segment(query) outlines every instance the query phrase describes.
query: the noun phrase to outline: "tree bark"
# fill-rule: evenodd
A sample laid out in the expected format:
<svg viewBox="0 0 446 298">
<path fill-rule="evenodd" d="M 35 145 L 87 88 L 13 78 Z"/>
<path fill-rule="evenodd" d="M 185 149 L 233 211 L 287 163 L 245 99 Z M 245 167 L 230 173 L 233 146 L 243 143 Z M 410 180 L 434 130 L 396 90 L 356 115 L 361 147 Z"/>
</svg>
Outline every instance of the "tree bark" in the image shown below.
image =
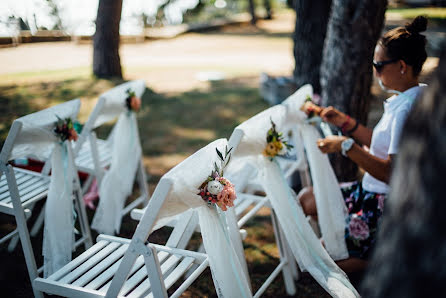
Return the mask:
<svg viewBox="0 0 446 298">
<path fill-rule="evenodd" d="M 254 25 L 256 24 L 257 20 L 257 18 L 255 12 L 255 5 L 254 0 L 249 0 L 249 9 L 251 16 L 251 24 Z"/>
<path fill-rule="evenodd" d="M 375 45 L 381 33 L 384 21 L 384 16 L 387 5 L 387 0 L 333 0 L 332 11 L 327 30 L 327 36 L 325 41 L 321 71 L 322 103 L 325 106 L 331 105 L 355 118 L 363 124 L 367 124 L 367 119 L 371 95 L 370 90 L 372 79 L 372 63 Z M 352 180 L 356 177 L 357 169 L 353 163 L 342 157 L 336 157 L 333 165 L 340 181 Z"/>
<path fill-rule="evenodd" d="M 94 45 L 93 62 L 93 71 L 94 75 L 100 78 L 108 78 L 115 77 L 122 78 L 122 71 L 120 62 L 119 49 L 120 40 L 119 29 L 122 7 L 122 0 L 100 0 L 99 2 L 96 23 L 96 31 L 93 40 Z"/>
<path fill-rule="evenodd" d="M 293 73 L 295 81 L 298 87 L 308 83 L 313 86 L 315 93 L 319 94 L 321 90 L 320 85 L 320 67 L 322 60 L 323 47 L 325 39 L 331 4 L 331 0 L 296 0 L 294 3 L 294 8 L 296 12 L 295 32 L 293 36 L 294 46 L 295 69 Z"/>
<path fill-rule="evenodd" d="M 272 18 L 272 12 L 270 0 L 263 0 L 264 7 L 265 9 L 265 13 L 266 13 L 264 18 L 268 20 L 271 20 Z"/>
</svg>

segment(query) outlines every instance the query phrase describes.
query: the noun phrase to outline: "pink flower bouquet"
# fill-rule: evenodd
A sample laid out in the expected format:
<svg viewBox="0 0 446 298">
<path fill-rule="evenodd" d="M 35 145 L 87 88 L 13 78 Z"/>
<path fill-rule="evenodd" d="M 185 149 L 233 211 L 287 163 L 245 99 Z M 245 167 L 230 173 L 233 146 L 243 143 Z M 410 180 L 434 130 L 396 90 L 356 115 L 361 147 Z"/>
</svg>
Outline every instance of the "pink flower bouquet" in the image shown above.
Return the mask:
<svg viewBox="0 0 446 298">
<path fill-rule="evenodd" d="M 216 150 L 221 162 L 221 167 L 217 167 L 217 163 L 214 163 L 214 169 L 211 174 L 200 186 L 198 195 L 200 195 L 204 201 L 208 203 L 208 205 L 216 205 L 223 211 L 227 211 L 227 207 L 233 207 L 235 203 L 233 203 L 236 198 L 236 194 L 234 186 L 229 180 L 223 177 L 223 170 L 225 166 L 229 163 L 230 157 L 230 152 L 232 148 L 228 150 L 226 146 L 224 158 L 222 153 L 217 149 Z"/>
</svg>

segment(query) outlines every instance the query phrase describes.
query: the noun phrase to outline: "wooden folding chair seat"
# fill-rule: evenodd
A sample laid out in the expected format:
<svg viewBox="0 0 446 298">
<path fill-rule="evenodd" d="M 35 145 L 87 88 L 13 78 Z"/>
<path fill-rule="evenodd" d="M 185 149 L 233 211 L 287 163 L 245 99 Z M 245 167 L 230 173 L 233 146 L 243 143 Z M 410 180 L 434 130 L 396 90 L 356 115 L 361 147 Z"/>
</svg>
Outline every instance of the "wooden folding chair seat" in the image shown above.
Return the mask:
<svg viewBox="0 0 446 298">
<path fill-rule="evenodd" d="M 77 166 L 80 171 L 88 173 L 93 174 L 92 178 L 96 170 L 94 165 L 96 161 L 93 156 L 91 148 L 92 144 L 90 144 L 90 140 L 86 140 L 85 142 L 77 154 L 76 163 Z M 100 139 L 96 139 L 95 145 L 97 149 L 98 156 L 97 159 L 99 168 L 104 169 L 108 167 L 111 163 L 112 154 L 110 144 L 105 140 Z"/>
<path fill-rule="evenodd" d="M 22 206 L 26 213 L 30 214 L 29 207 L 39 200 L 45 198 L 48 192 L 49 184 L 50 180 L 48 176 L 35 172 L 15 167 L 14 168 L 14 173 Z M 8 185 L 7 179 L 4 174 L 0 179 L 0 212 L 11 215 L 15 215 L 10 191 Z"/>
<path fill-rule="evenodd" d="M 119 296 L 134 297 L 167 297 L 167 291 L 194 265 L 198 265 L 193 272 L 170 297 L 179 297 L 196 278 L 210 265 L 206 254 L 193 252 L 178 248 L 186 245 L 187 230 L 191 231 L 197 223 L 192 211 L 181 216 L 166 245 L 150 244 L 145 244 L 135 237 L 131 240 L 107 235 L 100 235 L 95 245 L 64 267 L 46 279 L 37 278 L 34 283 L 35 287 L 45 292 L 68 297 L 78 296 L 83 297 L 105 297 L 111 286 L 113 277 L 117 275 L 123 261 L 125 254 L 138 254 L 128 274 L 128 278 L 122 286 Z M 170 183 L 165 181 L 161 185 Z"/>
<path fill-rule="evenodd" d="M 183 205 L 177 209 L 162 212 L 164 206 L 172 204 L 176 200 L 177 192 L 169 203 L 166 202 L 174 191 L 174 185 L 182 182 L 173 177 L 166 174 L 159 182 L 151 199 L 131 240 L 112 236 L 100 235 L 96 244 L 88 250 L 65 266 L 47 278 L 38 278 L 33 282 L 36 289 L 47 293 L 70 297 L 167 297 L 167 292 L 190 268 L 194 267 L 192 271 L 170 297 L 179 297 L 206 268 L 210 265 L 213 279 L 219 268 L 212 267 L 212 258 L 206 253 L 188 251 L 183 249 L 188 242 L 198 223 L 198 217 L 195 210 L 189 209 Z M 147 243 L 147 238 L 158 221 L 169 218 L 178 214 L 177 223 L 165 245 Z M 196 199 L 197 207 L 206 214 L 213 211 L 207 211 L 207 207 L 200 197 Z M 224 259 L 231 255 L 230 250 L 225 250 L 225 254 L 218 255 Z M 212 142 L 204 153 L 215 152 Z M 183 168 L 190 168 L 186 161 L 177 166 L 185 165 Z M 217 237 L 218 241 L 224 241 L 225 236 Z M 227 272 L 230 279 L 234 278 L 231 272 Z M 214 229 L 214 225 L 207 228 Z M 229 284 L 224 279 L 223 283 Z M 252 296 L 247 292 L 248 297 Z"/>
<path fill-rule="evenodd" d="M 41 173 L 27 170 L 12 166 L 8 161 L 21 157 L 37 156 L 43 159 L 47 159 L 58 142 L 53 135 L 54 124 L 57 120 L 56 116 L 63 118 L 77 116 L 81 102 L 77 99 L 16 119 L 13 123 L 0 154 L 0 212 L 6 214 L 14 216 L 17 224 L 17 230 L 3 237 L 0 241 L 2 243 L 18 234 L 21 242 L 30 279 L 32 281 L 43 271 L 43 267 L 37 268 L 34 252 L 31 244 L 27 221 L 31 214 L 31 209 L 36 202 L 47 198 L 50 188 L 51 178 L 48 174 L 49 168 Z M 83 244 L 87 248 L 92 245 L 92 241 L 88 226 L 88 222 L 81 197 L 81 191 L 78 177 L 73 173 L 74 180 L 73 184 L 74 206 L 80 226 L 80 233 L 70 250 Z M 71 152 L 70 141 L 65 141 L 69 157 Z M 33 288 L 35 297 L 42 297 L 42 294 Z"/>
</svg>

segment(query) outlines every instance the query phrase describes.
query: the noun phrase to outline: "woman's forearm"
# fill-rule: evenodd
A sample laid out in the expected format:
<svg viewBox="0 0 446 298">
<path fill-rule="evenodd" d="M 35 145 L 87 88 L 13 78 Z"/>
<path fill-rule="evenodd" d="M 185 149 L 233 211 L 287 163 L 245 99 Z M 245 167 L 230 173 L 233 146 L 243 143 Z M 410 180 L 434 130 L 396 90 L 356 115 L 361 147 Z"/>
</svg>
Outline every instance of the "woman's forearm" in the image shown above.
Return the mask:
<svg viewBox="0 0 446 298">
<path fill-rule="evenodd" d="M 351 149 L 347 153 L 348 157 L 353 161 L 359 166 L 375 178 L 386 183 L 389 183 L 391 171 L 392 161 L 392 156 L 390 156 L 385 160 L 377 157 L 369 153 L 360 147 L 358 144 L 354 144 Z"/>
<path fill-rule="evenodd" d="M 372 135 L 373 131 L 370 129 L 360 124 L 359 124 L 358 128 L 352 133 L 349 135 L 359 143 L 364 145 L 368 147 L 370 147 Z"/>
</svg>

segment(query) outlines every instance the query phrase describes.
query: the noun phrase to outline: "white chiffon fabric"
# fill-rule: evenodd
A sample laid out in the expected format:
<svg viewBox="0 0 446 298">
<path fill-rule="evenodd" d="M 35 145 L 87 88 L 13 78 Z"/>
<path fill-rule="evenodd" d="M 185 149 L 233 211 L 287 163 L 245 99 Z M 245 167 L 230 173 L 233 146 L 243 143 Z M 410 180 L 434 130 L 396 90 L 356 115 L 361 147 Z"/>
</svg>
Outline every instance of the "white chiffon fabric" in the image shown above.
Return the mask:
<svg viewBox="0 0 446 298">
<path fill-rule="evenodd" d="M 53 131 L 57 117 L 64 119 L 70 117 L 75 121 L 80 108 L 80 99 L 75 99 L 46 109 L 41 111 L 24 116 L 17 119 L 14 121 L 21 122 L 22 127 L 14 142 L 14 146 L 9 157 L 9 160 L 18 158 L 31 157 L 41 160 L 45 160 L 49 158 L 51 154 L 55 143 L 59 141 Z"/>
<path fill-rule="evenodd" d="M 99 204 L 95 213 L 91 226 L 100 233 L 112 235 L 119 232 L 121 223 L 122 213 L 127 197 L 132 193 L 133 186 L 137 169 L 140 161 L 142 153 L 136 117 L 134 112 L 127 110 L 125 103 L 127 96 L 126 90 L 131 89 L 137 97 L 141 97 L 145 89 L 145 85 L 144 81 L 132 81 L 113 88 L 100 96 L 105 101 L 101 112 L 95 122 L 94 127 L 115 119 L 119 116 L 118 120 L 113 129 L 113 137 L 108 141 L 112 147 L 112 157 L 110 169 L 107 170 L 99 186 Z"/>
<path fill-rule="evenodd" d="M 285 127 L 289 127 L 290 123 L 298 127 L 299 122 L 295 122 L 297 113 L 291 109 L 291 105 L 277 105 L 266 110 L 246 121 L 236 128 L 243 130 L 244 135 L 234 155 L 239 156 L 256 156 L 256 165 L 259 171 L 259 178 L 274 210 L 293 254 L 301 267 L 307 270 L 327 292 L 334 297 L 359 297 L 359 295 L 348 279 L 344 272 L 338 267 L 317 238 L 309 224 L 301 208 L 298 204 L 287 183 L 277 161 L 271 161 L 266 157 L 262 156 L 262 152 L 266 145 L 266 133 L 271 126 L 270 120 L 274 121 L 278 131 L 285 131 Z M 313 149 L 305 144 L 306 151 Z M 296 93 L 300 98 L 305 92 Z M 324 171 L 328 170 L 316 168 L 315 170 Z M 322 186 L 325 181 L 319 182 Z"/>
<path fill-rule="evenodd" d="M 286 127 L 292 127 L 294 141 L 295 145 L 300 143 L 304 145 L 313 183 L 313 187 L 318 213 L 318 219 L 321 232 L 327 251 L 334 260 L 340 260 L 348 258 L 348 252 L 345 241 L 345 220 L 347 216 L 347 211 L 338 182 L 327 155 L 322 153 L 317 147 L 317 139 L 322 138 L 315 127 L 305 121 L 307 117 L 300 109 L 304 102 L 307 96 L 312 96 L 313 92 L 311 85 L 305 85 L 297 91 L 282 104 L 287 107 Z"/>
<path fill-rule="evenodd" d="M 43 248 L 44 264 L 44 276 L 47 277 L 71 261 L 71 256 L 74 245 L 74 213 L 72 196 L 73 192 L 73 182 L 76 172 L 71 153 L 71 145 L 67 140 L 62 144 L 53 132 L 58 117 L 64 119 L 70 117 L 74 122 L 79 111 L 80 105 L 80 100 L 76 99 L 20 118 L 16 120 L 22 123 L 22 128 L 16 139 L 14 147 L 10 155 L 10 159 L 22 157 L 33 157 L 46 160 L 52 151 L 51 160 L 52 170 L 45 209 Z"/>
<path fill-rule="evenodd" d="M 127 111 L 125 100 L 128 96 L 126 92 L 129 89 L 135 92 L 135 94 L 138 98 L 142 96 L 146 88 L 144 80 L 134 80 L 136 81 L 131 81 L 119 85 L 100 95 L 100 98 L 104 98 L 105 102 L 99 114 L 94 122 L 93 128 L 96 128 L 105 123 L 110 122 L 114 120 L 122 113 Z"/>
<path fill-rule="evenodd" d="M 110 169 L 108 169 L 103 178 L 99 187 L 99 194 L 100 200 L 93 219 L 91 227 L 100 233 L 112 235 L 119 232 L 121 223 L 122 214 L 126 199 L 132 192 L 134 182 L 137 168 L 141 159 L 142 152 L 139 140 L 139 136 L 135 114 L 132 112 L 125 112 L 120 115 L 117 123 L 114 129 L 114 139 L 112 151 L 112 157 Z"/>
<path fill-rule="evenodd" d="M 239 260 L 230 240 L 230 232 L 227 228 L 225 212 L 215 207 L 209 207 L 198 194 L 198 189 L 211 173 L 214 168 L 214 162 L 220 163 L 215 148 L 224 151 L 227 144 L 227 139 L 220 139 L 211 143 L 194 154 L 182 162 L 163 176 L 167 178 L 171 178 L 174 182 L 172 188 L 157 217 L 157 222 L 154 229 L 160 228 L 169 222 L 177 215 L 189 209 L 194 208 L 198 209 L 200 227 L 204 246 L 209 259 L 210 266 L 216 288 L 216 291 L 219 297 L 252 297 L 250 289 Z M 230 181 L 236 184 L 238 181 Z"/>
<path fill-rule="evenodd" d="M 72 145 L 66 142 L 63 145 L 57 144 L 54 149 L 51 160 L 52 166 L 51 180 L 47 199 L 45 207 L 45 215 L 43 244 L 44 268 L 44 277 L 47 277 L 70 262 L 74 245 L 74 226 L 73 191 L 73 186 L 74 174 L 76 170 L 71 154 L 71 150 L 66 147 Z"/>
</svg>

